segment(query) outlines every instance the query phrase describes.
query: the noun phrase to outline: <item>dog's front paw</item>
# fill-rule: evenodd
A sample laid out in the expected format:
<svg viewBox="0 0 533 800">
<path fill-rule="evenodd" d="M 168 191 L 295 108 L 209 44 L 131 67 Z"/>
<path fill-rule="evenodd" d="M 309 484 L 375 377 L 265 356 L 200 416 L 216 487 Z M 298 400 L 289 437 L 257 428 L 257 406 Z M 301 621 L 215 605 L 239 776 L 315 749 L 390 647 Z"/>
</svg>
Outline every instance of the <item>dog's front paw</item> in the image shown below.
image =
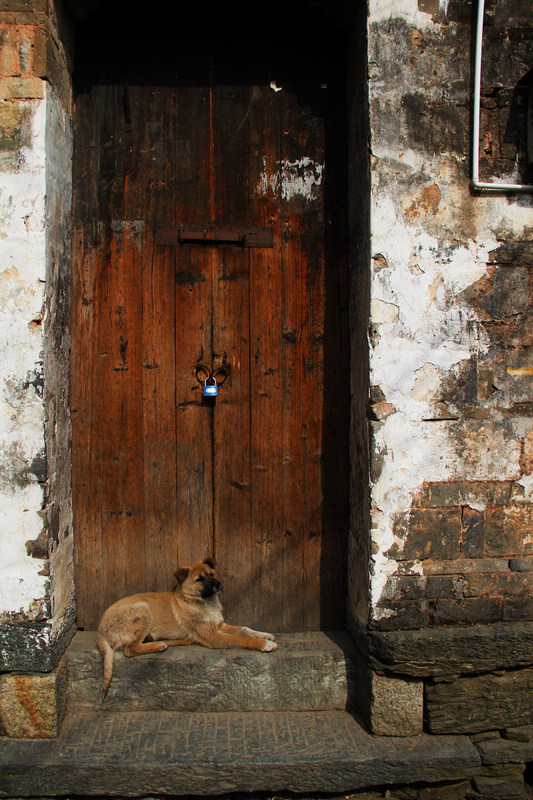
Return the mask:
<svg viewBox="0 0 533 800">
<path fill-rule="evenodd" d="M 274 640 L 275 637 L 271 634 L 266 632 L 258 631 L 245 627 L 243 629 L 243 633 L 253 636 L 260 639 Z"/>
<path fill-rule="evenodd" d="M 278 646 L 278 644 L 274 641 L 270 639 L 264 639 L 264 644 L 262 648 L 262 652 L 270 652 L 275 650 Z"/>
<path fill-rule="evenodd" d="M 271 640 L 273 641 L 275 637 L 271 634 L 267 632 L 255 631 L 254 630 L 254 635 L 258 638 L 259 638 L 267 640 Z"/>
<path fill-rule="evenodd" d="M 159 643 L 158 644 L 156 652 L 161 652 L 165 651 L 168 647 L 167 643 L 164 641 L 163 641 Z"/>
</svg>

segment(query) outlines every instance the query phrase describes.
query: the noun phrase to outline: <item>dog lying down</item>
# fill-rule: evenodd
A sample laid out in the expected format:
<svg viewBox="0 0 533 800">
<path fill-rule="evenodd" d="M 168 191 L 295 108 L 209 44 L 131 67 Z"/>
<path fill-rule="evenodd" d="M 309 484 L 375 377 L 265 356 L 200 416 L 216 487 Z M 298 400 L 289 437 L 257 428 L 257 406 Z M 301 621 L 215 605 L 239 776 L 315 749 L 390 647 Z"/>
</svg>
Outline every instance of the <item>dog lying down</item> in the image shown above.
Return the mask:
<svg viewBox="0 0 533 800">
<path fill-rule="evenodd" d="M 203 561 L 178 569 L 175 574 L 177 585 L 172 591 L 139 593 L 118 600 L 105 611 L 99 625 L 96 644 L 103 658 L 103 678 L 102 691 L 104 700 L 111 682 L 114 662 L 114 651 L 123 649 L 127 657 L 148 653 L 165 651 L 169 646 L 198 644 L 211 648 L 242 648 L 267 652 L 275 650 L 278 646 L 271 634 L 252 630 L 246 627 L 228 625 L 224 622 L 221 603 L 218 594 L 222 588 L 214 573 L 215 561 L 208 558 Z"/>
</svg>

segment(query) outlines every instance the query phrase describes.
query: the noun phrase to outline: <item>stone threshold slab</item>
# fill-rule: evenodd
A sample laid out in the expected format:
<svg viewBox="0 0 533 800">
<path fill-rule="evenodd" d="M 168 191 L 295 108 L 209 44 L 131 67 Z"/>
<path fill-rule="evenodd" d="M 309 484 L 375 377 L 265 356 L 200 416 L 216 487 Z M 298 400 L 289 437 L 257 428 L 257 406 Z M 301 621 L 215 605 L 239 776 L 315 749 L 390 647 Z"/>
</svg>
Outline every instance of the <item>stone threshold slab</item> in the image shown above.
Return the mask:
<svg viewBox="0 0 533 800">
<path fill-rule="evenodd" d="M 214 795 L 231 792 L 265 791 L 324 792 L 347 792 L 366 787 L 420 781 L 432 782 L 468 778 L 479 771 L 479 755 L 468 738 L 459 736 L 371 737 L 350 713 L 339 711 L 321 712 L 221 713 L 133 712 L 89 712 L 67 715 L 60 736 L 54 740 L 0 740 L 0 797 L 115 795 L 129 797 L 163 794 L 172 795 Z"/>
<path fill-rule="evenodd" d="M 279 648 L 270 654 L 247 650 L 211 650 L 201 646 L 171 647 L 164 652 L 127 658 L 120 652 L 116 653 L 113 679 L 105 703 L 101 701 L 102 659 L 95 646 L 96 636 L 95 632 L 77 632 L 67 652 L 69 683 L 69 708 L 79 710 L 155 711 L 160 710 L 192 712 L 198 709 L 215 712 L 234 711 L 293 711 L 345 709 L 354 707 L 356 679 L 356 651 L 352 641 L 343 633 L 309 632 L 277 635 Z"/>
</svg>

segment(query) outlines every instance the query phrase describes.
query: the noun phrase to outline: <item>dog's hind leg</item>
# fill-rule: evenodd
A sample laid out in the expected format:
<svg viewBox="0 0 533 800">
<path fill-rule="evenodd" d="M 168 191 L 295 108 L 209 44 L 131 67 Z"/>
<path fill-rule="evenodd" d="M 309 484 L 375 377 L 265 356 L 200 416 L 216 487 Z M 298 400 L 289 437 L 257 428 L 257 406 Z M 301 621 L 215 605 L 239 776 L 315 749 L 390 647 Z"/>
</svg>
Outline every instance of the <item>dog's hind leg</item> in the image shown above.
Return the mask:
<svg viewBox="0 0 533 800">
<path fill-rule="evenodd" d="M 153 641 L 143 642 L 146 634 L 136 637 L 134 641 L 125 646 L 124 651 L 125 656 L 130 657 L 150 653 L 161 652 L 167 649 L 167 641 Z"/>
<path fill-rule="evenodd" d="M 130 657 L 150 653 L 161 652 L 167 649 L 167 644 L 163 641 L 154 641 L 149 638 L 151 628 L 152 618 L 144 620 L 138 616 L 134 621 L 138 624 L 133 634 L 133 639 L 124 645 L 124 652 L 125 656 Z M 144 641 L 148 638 L 148 641 Z"/>
</svg>

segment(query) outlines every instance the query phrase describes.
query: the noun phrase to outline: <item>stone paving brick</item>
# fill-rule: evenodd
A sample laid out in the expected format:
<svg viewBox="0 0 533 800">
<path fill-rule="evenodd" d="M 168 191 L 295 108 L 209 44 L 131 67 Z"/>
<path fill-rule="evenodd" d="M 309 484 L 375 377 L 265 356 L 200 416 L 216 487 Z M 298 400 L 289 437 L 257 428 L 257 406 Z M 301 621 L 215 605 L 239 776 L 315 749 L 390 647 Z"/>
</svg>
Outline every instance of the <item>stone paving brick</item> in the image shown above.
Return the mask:
<svg viewBox="0 0 533 800">
<path fill-rule="evenodd" d="M 464 737 L 421 736 L 401 738 L 371 737 L 348 712 L 331 711 L 327 712 L 221 713 L 176 713 L 170 712 L 88 713 L 68 715 L 59 738 L 55 740 L 0 740 L 0 797 L 78 795 L 107 795 L 111 792 L 123 796 L 205 794 L 244 791 L 345 792 L 367 787 L 421 781 L 457 780 L 469 777 L 479 771 L 479 757 L 470 740 Z"/>
</svg>

